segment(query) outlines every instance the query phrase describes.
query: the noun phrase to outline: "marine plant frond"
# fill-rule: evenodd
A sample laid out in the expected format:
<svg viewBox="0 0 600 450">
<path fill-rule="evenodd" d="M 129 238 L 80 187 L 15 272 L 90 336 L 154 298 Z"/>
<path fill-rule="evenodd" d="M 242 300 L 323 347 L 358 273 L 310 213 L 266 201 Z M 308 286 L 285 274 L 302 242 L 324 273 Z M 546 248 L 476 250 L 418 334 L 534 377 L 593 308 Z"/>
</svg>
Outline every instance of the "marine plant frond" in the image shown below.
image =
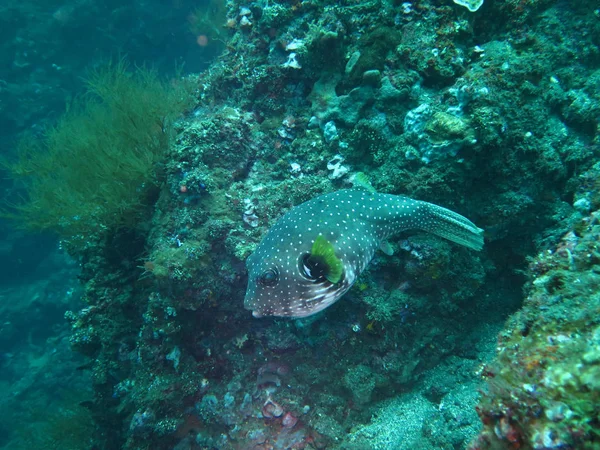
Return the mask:
<svg viewBox="0 0 600 450">
<path fill-rule="evenodd" d="M 91 72 L 86 79 L 87 91 L 72 102 L 55 126 L 47 130 L 42 137 L 26 136 L 19 145 L 16 160 L 3 163 L 15 181 L 15 188 L 23 190 L 25 200 L 7 209 L 15 215 L 26 228 L 56 230 L 64 237 L 95 232 L 100 226 L 105 229 L 133 226 L 143 218 L 148 208 L 148 190 L 158 183 L 158 167 L 165 157 L 170 143 L 173 122 L 188 106 L 190 97 L 188 85 L 162 81 L 155 71 L 140 66 L 132 70 L 123 58 Z"/>
</svg>

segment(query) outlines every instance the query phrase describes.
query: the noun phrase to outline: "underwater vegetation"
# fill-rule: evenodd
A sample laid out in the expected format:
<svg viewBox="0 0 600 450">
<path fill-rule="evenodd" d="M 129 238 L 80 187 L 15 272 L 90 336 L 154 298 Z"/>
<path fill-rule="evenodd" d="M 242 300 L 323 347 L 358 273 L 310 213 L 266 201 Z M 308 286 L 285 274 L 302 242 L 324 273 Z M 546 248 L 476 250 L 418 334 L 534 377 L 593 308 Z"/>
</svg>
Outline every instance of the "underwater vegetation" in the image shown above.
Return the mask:
<svg viewBox="0 0 600 450">
<path fill-rule="evenodd" d="M 156 72 L 145 68 L 130 69 L 124 59 L 93 71 L 86 77 L 86 93 L 72 103 L 56 125 L 47 130 L 42 137 L 27 137 L 19 143 L 17 161 L 6 163 L 14 179 L 24 188 L 24 201 L 13 205 L 15 211 L 11 216 L 27 229 L 57 231 L 62 238 L 85 240 L 87 236 L 103 231 L 135 226 L 142 220 L 157 186 L 157 177 L 171 140 L 173 122 L 183 111 L 188 103 L 187 93 L 181 85 L 172 85 L 160 80 Z"/>
</svg>

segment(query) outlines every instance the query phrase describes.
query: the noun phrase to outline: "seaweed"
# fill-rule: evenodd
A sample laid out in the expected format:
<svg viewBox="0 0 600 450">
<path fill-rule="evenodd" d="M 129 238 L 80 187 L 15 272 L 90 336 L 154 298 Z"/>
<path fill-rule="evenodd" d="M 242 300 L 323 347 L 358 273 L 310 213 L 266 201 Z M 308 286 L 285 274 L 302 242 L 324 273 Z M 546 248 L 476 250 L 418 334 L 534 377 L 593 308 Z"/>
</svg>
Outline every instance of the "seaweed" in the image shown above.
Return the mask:
<svg viewBox="0 0 600 450">
<path fill-rule="evenodd" d="M 126 61 L 122 59 L 91 72 L 85 80 L 87 89 L 84 95 L 74 100 L 55 126 L 46 131 L 41 138 L 29 136 L 22 139 L 18 147 L 18 160 L 5 163 L 13 178 L 21 182 L 25 193 L 22 201 L 12 205 L 4 214 L 16 219 L 25 228 L 33 230 L 55 230 L 65 239 L 88 233 L 134 226 L 143 218 L 159 180 L 160 166 L 168 150 L 174 121 L 186 108 L 190 96 L 185 84 L 168 84 L 159 79 L 155 71 L 141 67 L 131 71 Z"/>
</svg>

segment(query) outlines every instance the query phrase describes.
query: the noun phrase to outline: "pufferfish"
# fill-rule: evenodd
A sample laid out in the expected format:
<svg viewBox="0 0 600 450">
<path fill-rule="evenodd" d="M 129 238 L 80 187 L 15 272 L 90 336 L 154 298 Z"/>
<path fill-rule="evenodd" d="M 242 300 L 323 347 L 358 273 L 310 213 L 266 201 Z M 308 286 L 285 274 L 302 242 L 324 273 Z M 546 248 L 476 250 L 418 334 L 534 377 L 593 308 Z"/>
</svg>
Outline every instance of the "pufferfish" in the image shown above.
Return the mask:
<svg viewBox="0 0 600 450">
<path fill-rule="evenodd" d="M 253 316 L 307 317 L 321 311 L 339 300 L 352 286 L 360 274 L 368 265 L 379 246 L 385 251 L 385 238 L 405 230 L 420 230 L 429 232 L 474 250 L 481 250 L 483 246 L 483 230 L 459 214 L 434 204 L 405 197 L 350 189 L 319 196 L 293 208 L 280 219 L 267 233 L 256 249 L 248 258 L 246 264 L 249 278 L 244 303 L 245 308 L 252 311 Z"/>
</svg>

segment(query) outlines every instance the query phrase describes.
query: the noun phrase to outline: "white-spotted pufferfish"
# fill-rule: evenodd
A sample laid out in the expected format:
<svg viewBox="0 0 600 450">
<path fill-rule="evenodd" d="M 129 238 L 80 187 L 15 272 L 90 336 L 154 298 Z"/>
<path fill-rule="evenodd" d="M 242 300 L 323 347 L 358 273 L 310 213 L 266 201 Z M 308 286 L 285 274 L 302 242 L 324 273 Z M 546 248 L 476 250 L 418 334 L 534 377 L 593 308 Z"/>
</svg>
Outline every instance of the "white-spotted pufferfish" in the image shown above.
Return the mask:
<svg viewBox="0 0 600 450">
<path fill-rule="evenodd" d="M 483 246 L 483 231 L 466 218 L 448 209 L 426 202 L 400 196 L 356 190 L 340 190 L 335 192 L 317 197 L 293 208 L 272 227 L 246 262 L 249 279 L 244 305 L 256 317 L 268 316 L 303 317 L 312 315 L 330 306 L 347 292 L 371 260 L 377 248 L 384 245 L 387 237 L 405 230 L 420 230 L 432 233 L 474 250 L 481 250 Z"/>
</svg>

